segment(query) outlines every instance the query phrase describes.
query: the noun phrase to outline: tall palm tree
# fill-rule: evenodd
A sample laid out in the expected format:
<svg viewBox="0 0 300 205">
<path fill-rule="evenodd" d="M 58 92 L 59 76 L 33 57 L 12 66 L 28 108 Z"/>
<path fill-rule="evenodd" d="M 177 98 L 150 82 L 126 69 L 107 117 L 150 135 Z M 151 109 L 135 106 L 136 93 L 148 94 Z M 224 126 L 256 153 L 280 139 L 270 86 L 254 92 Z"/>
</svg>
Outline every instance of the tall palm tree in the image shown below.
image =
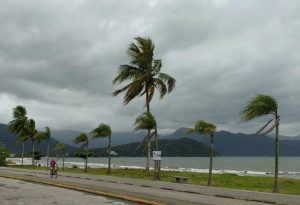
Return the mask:
<svg viewBox="0 0 300 205">
<path fill-rule="evenodd" d="M 22 159 L 21 161 L 21 165 L 23 168 L 24 161 L 24 157 L 25 143 L 28 139 L 28 136 L 24 135 L 25 136 L 20 135 L 17 139 L 17 143 L 20 144 L 22 144 L 22 148 L 21 159 Z"/>
<path fill-rule="evenodd" d="M 92 131 L 93 137 L 94 138 L 108 138 L 108 169 L 108 174 L 110 174 L 111 170 L 111 133 L 112 135 L 111 127 L 109 125 L 101 123 L 97 128 L 96 128 Z"/>
<path fill-rule="evenodd" d="M 55 150 L 58 150 L 61 154 L 63 163 L 63 167 L 62 168 L 64 172 L 64 164 L 65 150 L 65 145 L 62 143 L 58 143 L 55 148 Z"/>
<path fill-rule="evenodd" d="M 275 129 L 275 168 L 274 185 L 273 192 L 277 193 L 279 191 L 278 182 L 278 168 L 279 160 L 278 162 L 279 148 L 279 132 L 280 116 L 278 112 L 278 104 L 276 100 L 271 96 L 259 94 L 256 95 L 256 96 L 250 99 L 245 107 L 241 110 L 240 114 L 242 121 L 249 121 L 263 116 L 270 115 L 272 116 L 271 120 L 270 120 L 262 127 L 258 130 L 256 134 L 259 135 L 265 135 L 271 132 Z M 270 125 L 272 125 L 268 128 L 266 128 Z"/>
<path fill-rule="evenodd" d="M 87 171 L 87 166 L 89 153 L 88 150 L 89 141 L 88 137 L 86 133 L 81 133 L 80 135 L 76 137 L 73 141 L 73 143 L 77 144 L 81 144 L 81 149 L 83 149 L 83 154 L 84 154 L 83 156 L 85 160 L 85 174 Z"/>
<path fill-rule="evenodd" d="M 216 126 L 214 124 L 201 120 L 202 121 L 197 121 L 194 126 L 194 128 L 190 129 L 189 132 L 192 132 L 205 135 L 209 135 L 211 138 L 211 144 L 210 155 L 209 172 L 208 181 L 207 185 L 210 186 L 212 182 L 212 170 L 213 164 L 214 146 L 214 135 L 216 130 Z"/>
<path fill-rule="evenodd" d="M 113 96 L 116 96 L 121 93 L 125 91 L 123 102 L 125 105 L 135 98 L 145 95 L 146 99 L 145 105 L 147 109 L 147 112 L 150 112 L 150 103 L 153 97 L 155 89 L 159 90 L 161 100 L 166 94 L 171 92 L 175 87 L 175 79 L 165 73 L 161 73 L 162 63 L 161 59 L 153 59 L 155 45 L 150 38 L 135 37 L 135 41 L 130 44 L 127 52 L 130 59 L 130 63 L 121 65 L 118 72 L 117 76 L 113 79 L 113 84 L 126 82 L 127 81 L 131 81 L 126 85 L 124 87 L 113 92 Z M 150 130 L 148 130 L 148 135 L 150 135 Z M 145 170 L 149 173 L 149 168 Z"/>
<path fill-rule="evenodd" d="M 157 136 L 157 126 L 156 121 L 153 115 L 149 112 L 145 112 L 137 118 L 135 122 L 135 129 L 136 131 L 141 130 L 146 130 L 148 131 L 147 134 L 143 140 L 140 144 L 146 143 L 147 145 L 147 161 L 145 170 L 149 173 L 150 162 L 151 150 L 151 138 L 155 135 L 156 149 L 158 149 Z M 151 132 L 152 130 L 152 134 Z"/>
<path fill-rule="evenodd" d="M 126 81 L 130 81 L 131 82 L 124 87 L 113 92 L 113 96 L 116 96 L 121 93 L 125 92 L 123 103 L 126 105 L 133 99 L 142 95 L 146 94 L 146 103 L 147 111 L 150 112 L 150 103 L 154 94 L 155 88 L 159 90 L 161 100 L 165 95 L 165 94 L 170 93 L 174 89 L 175 85 L 175 79 L 165 73 L 161 73 L 162 61 L 159 59 L 153 59 L 154 51 L 154 44 L 150 38 L 136 37 L 134 42 L 130 44 L 128 49 L 128 53 L 130 60 L 130 64 L 124 64 L 120 66 L 117 76 L 113 79 L 113 84 L 122 83 Z"/>
<path fill-rule="evenodd" d="M 26 135 L 28 135 L 31 140 L 32 144 L 32 165 L 33 169 L 35 165 L 34 163 L 35 149 L 35 144 L 34 146 L 35 140 L 40 140 L 40 136 L 41 136 L 39 132 L 36 129 L 35 121 L 33 119 L 29 119 L 26 124 L 25 127 L 24 133 L 25 131 Z"/>
<path fill-rule="evenodd" d="M 50 144 L 49 142 L 51 134 L 51 131 L 49 127 L 45 127 L 45 132 L 41 132 L 41 136 L 43 140 L 46 140 L 47 144 L 47 153 L 46 162 L 47 160 L 46 164 L 47 162 L 47 168 L 49 168 L 49 160 L 50 148 Z"/>
<path fill-rule="evenodd" d="M 24 132 L 26 123 L 27 123 L 28 118 L 27 117 L 27 112 L 25 107 L 18 105 L 20 106 L 16 106 L 13 110 L 13 120 L 9 122 L 9 129 L 12 133 L 17 134 L 19 135 L 17 141 L 20 143 L 22 143 L 22 155 L 21 153 L 22 161 L 22 165 L 23 167 L 24 151 L 24 145 L 27 139 L 28 139 L 28 135 L 27 137 Z"/>
</svg>

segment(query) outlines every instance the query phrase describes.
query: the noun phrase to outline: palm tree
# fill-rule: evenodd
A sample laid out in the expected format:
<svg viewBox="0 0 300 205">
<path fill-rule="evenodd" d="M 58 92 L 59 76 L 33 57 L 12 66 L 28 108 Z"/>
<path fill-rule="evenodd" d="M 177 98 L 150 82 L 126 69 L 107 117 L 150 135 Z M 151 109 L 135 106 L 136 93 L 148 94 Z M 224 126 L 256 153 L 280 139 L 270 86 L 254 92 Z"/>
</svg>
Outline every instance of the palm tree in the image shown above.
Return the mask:
<svg viewBox="0 0 300 205">
<path fill-rule="evenodd" d="M 17 143 L 20 144 L 22 144 L 22 151 L 21 156 L 22 160 L 21 165 L 23 168 L 24 158 L 24 153 L 25 147 L 25 143 L 28 139 L 28 136 L 23 135 L 25 136 L 20 135 L 17 139 Z"/>
<path fill-rule="evenodd" d="M 73 143 L 77 144 L 81 144 L 81 149 L 83 149 L 83 152 L 80 153 L 83 153 L 83 157 L 85 160 L 85 173 L 87 172 L 87 168 L 88 158 L 89 154 L 88 149 L 89 140 L 87 134 L 85 133 L 81 133 L 80 135 L 76 137 L 73 141 Z"/>
<path fill-rule="evenodd" d="M 149 173 L 150 162 L 151 150 L 151 138 L 155 135 L 156 149 L 158 149 L 157 136 L 157 128 L 156 121 L 153 115 L 149 112 L 145 112 L 137 118 L 135 122 L 135 129 L 136 131 L 141 130 L 146 130 L 148 131 L 147 134 L 139 146 L 144 143 L 148 144 L 147 145 L 147 160 L 146 167 L 145 171 Z M 152 130 L 152 134 L 151 132 Z"/>
<path fill-rule="evenodd" d="M 132 99 L 146 94 L 146 103 L 147 111 L 150 112 L 150 103 L 154 94 L 155 88 L 159 90 L 161 100 L 165 95 L 165 94 L 170 93 L 174 89 L 175 85 L 175 79 L 165 73 L 160 72 L 162 65 L 161 59 L 153 59 L 154 51 L 154 44 L 150 38 L 135 37 L 135 42 L 130 44 L 128 49 L 128 53 L 130 60 L 130 64 L 125 64 L 120 66 L 117 76 L 113 79 L 113 84 L 122 83 L 126 81 L 130 81 L 130 83 L 122 88 L 117 90 L 113 92 L 113 96 L 116 96 L 121 93 L 126 91 L 123 102 L 126 106 Z"/>
<path fill-rule="evenodd" d="M 146 104 L 147 112 L 150 112 L 150 103 L 152 99 L 154 94 L 155 88 L 159 90 L 161 100 L 166 94 L 171 92 L 175 87 L 175 79 L 165 73 L 161 73 L 162 61 L 159 59 L 153 59 L 155 45 L 150 38 L 135 37 L 135 42 L 130 44 L 127 52 L 129 56 L 130 60 L 130 64 L 124 64 L 120 66 L 117 76 L 113 79 L 113 84 L 122 83 L 126 81 L 131 81 L 126 86 L 113 92 L 113 96 L 116 96 L 121 93 L 125 91 L 123 102 L 125 105 L 135 98 L 144 95 L 146 96 Z M 148 135 L 150 135 L 150 130 L 148 130 Z M 149 173 L 149 168 L 145 170 Z"/>
<path fill-rule="evenodd" d="M 51 131 L 49 127 L 45 127 L 46 131 L 45 132 L 41 132 L 41 135 L 43 136 L 41 136 L 43 140 L 46 140 L 47 144 L 47 160 L 46 158 L 47 164 L 47 169 L 49 166 L 49 160 L 50 146 L 49 139 L 50 141 Z"/>
<path fill-rule="evenodd" d="M 22 165 L 23 167 L 24 150 L 24 146 L 25 142 L 28 138 L 28 136 L 24 135 L 25 125 L 28 119 L 27 118 L 27 112 L 25 107 L 18 105 L 20 106 L 16 106 L 13 110 L 13 120 L 9 122 L 9 129 L 12 133 L 20 135 L 19 136 L 17 140 L 20 143 L 22 143 L 22 155 L 21 153 L 22 161 Z"/>
<path fill-rule="evenodd" d="M 65 145 L 62 143 L 58 143 L 55 148 L 55 150 L 57 150 L 61 153 L 63 164 L 63 172 L 64 170 L 64 164 L 65 150 Z"/>
<path fill-rule="evenodd" d="M 28 120 L 25 126 L 25 130 L 24 131 L 26 135 L 28 135 L 31 140 L 32 144 L 32 165 L 33 169 L 35 165 L 34 162 L 35 148 L 34 144 L 35 140 L 39 140 L 41 139 L 40 136 L 39 132 L 36 129 L 35 121 L 33 119 L 29 119 L 31 120 Z"/>
<path fill-rule="evenodd" d="M 108 137 L 108 156 L 109 154 L 108 161 L 108 174 L 110 174 L 111 170 L 111 133 L 112 135 L 111 127 L 108 125 L 102 123 L 96 128 L 92 131 L 93 137 L 94 138 L 103 138 Z"/>
<path fill-rule="evenodd" d="M 194 126 L 194 128 L 190 129 L 189 132 L 191 132 L 205 135 L 209 135 L 211 138 L 211 144 L 210 155 L 209 172 L 208 181 L 207 185 L 210 186 L 212 182 L 212 170 L 213 164 L 214 146 L 214 135 L 216 130 L 216 126 L 214 124 L 201 120 L 202 121 L 197 121 Z"/>
<path fill-rule="evenodd" d="M 275 166 L 274 187 L 273 192 L 277 193 L 279 191 L 278 182 L 278 167 L 279 161 L 278 163 L 279 147 L 279 130 L 280 116 L 278 112 L 278 104 L 276 100 L 271 96 L 259 94 L 257 94 L 257 95 L 249 100 L 247 104 L 242 110 L 240 114 L 242 121 L 249 121 L 254 119 L 257 118 L 268 115 L 272 115 L 272 119 L 268 121 L 265 125 L 258 130 L 256 134 L 259 135 L 265 135 L 271 132 L 275 129 L 276 136 L 275 137 Z M 271 126 L 267 129 L 268 125 L 269 125 L 271 124 Z"/>
</svg>

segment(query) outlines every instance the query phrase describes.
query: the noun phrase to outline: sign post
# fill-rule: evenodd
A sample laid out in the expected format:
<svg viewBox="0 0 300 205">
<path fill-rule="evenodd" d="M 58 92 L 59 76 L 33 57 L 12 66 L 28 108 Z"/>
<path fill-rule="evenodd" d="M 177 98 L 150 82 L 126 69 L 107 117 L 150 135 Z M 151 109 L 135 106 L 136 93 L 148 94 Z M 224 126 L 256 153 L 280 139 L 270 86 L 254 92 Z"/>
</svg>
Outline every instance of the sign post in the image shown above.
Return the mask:
<svg viewBox="0 0 300 205">
<path fill-rule="evenodd" d="M 154 167 L 154 180 L 160 180 L 160 173 L 161 157 L 161 151 L 153 151 L 153 155 Z"/>
</svg>

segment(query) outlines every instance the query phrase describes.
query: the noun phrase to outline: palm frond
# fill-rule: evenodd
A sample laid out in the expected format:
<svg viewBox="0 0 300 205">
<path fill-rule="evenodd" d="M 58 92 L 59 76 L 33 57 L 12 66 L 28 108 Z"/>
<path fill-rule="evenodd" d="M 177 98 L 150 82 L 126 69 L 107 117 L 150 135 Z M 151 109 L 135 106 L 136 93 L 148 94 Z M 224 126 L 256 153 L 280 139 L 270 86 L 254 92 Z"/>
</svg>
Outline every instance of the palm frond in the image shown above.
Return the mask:
<svg viewBox="0 0 300 205">
<path fill-rule="evenodd" d="M 158 77 L 160 79 L 164 82 L 167 83 L 168 87 L 168 93 L 172 92 L 175 88 L 176 80 L 167 74 L 163 73 L 160 73 Z"/>
<path fill-rule="evenodd" d="M 273 131 L 276 126 L 276 123 L 274 123 L 268 130 L 261 134 L 259 135 L 266 135 Z"/>
<path fill-rule="evenodd" d="M 140 149 L 143 144 L 146 144 L 150 139 L 151 141 L 151 139 L 155 134 L 155 132 L 154 132 L 147 134 L 143 139 L 138 145 L 135 150 L 136 150 Z"/>
<path fill-rule="evenodd" d="M 159 74 L 162 66 L 162 62 L 161 59 L 155 59 L 153 62 L 153 70 L 155 75 Z"/>
<path fill-rule="evenodd" d="M 271 120 L 270 120 L 256 132 L 256 135 L 260 134 L 274 119 L 273 117 Z"/>
<path fill-rule="evenodd" d="M 134 66 L 128 65 L 124 64 L 126 65 L 122 65 L 119 67 L 119 71 L 116 78 L 114 78 L 113 83 L 113 84 L 117 83 L 121 83 L 127 80 L 132 80 L 136 78 L 140 75 L 142 74 L 142 72 L 139 68 Z"/>
<path fill-rule="evenodd" d="M 82 133 L 76 137 L 73 141 L 74 144 L 79 144 L 84 143 L 84 144 L 88 142 L 88 137 L 86 133 Z"/>
<path fill-rule="evenodd" d="M 192 132 L 200 134 L 210 134 L 210 135 L 215 133 L 216 129 L 216 126 L 212 123 L 207 122 L 202 120 L 195 122 L 194 128 L 190 129 L 190 131 L 188 132 L 192 133 Z"/>
<path fill-rule="evenodd" d="M 156 80 L 155 78 L 155 86 L 159 91 L 160 95 L 160 99 L 162 99 L 165 95 L 167 92 L 167 87 L 163 81 L 161 79 L 157 78 Z"/>
<path fill-rule="evenodd" d="M 249 121 L 256 118 L 261 117 L 270 114 L 276 115 L 278 107 L 277 102 L 272 96 L 257 94 L 259 95 L 257 95 L 249 100 L 247 104 L 242 110 L 240 113 L 241 119 L 244 121 Z"/>
</svg>

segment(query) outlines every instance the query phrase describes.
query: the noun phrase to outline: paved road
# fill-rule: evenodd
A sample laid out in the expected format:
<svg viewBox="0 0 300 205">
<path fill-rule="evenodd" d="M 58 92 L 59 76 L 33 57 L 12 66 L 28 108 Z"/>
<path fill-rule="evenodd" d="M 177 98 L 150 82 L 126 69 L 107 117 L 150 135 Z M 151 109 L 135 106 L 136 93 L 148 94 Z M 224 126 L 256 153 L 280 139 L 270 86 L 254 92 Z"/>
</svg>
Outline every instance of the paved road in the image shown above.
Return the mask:
<svg viewBox="0 0 300 205">
<path fill-rule="evenodd" d="M 161 202 L 165 204 L 180 205 L 184 204 L 187 205 L 191 204 L 208 205 L 263 205 L 270 204 L 293 205 L 300 205 L 300 197 L 288 195 L 267 193 L 227 189 L 210 187 L 193 185 L 143 180 L 106 176 L 99 176 L 84 174 L 60 173 L 59 179 L 49 179 L 48 172 L 46 171 L 30 170 L 25 170 L 9 168 L 0 168 L 0 175 L 9 175 L 22 176 L 23 178 L 43 180 L 58 183 L 65 184 L 71 186 L 87 188 L 95 190 L 117 194 L 149 200 Z"/>
<path fill-rule="evenodd" d="M 109 198 L 98 196 L 76 191 L 50 186 L 41 185 L 12 179 L 0 178 L 0 193 L 1 205 L 53 205 L 57 204 L 62 205 L 80 205 L 84 204 L 93 205 L 105 204 L 118 205 L 127 205 L 132 203 L 125 202 Z"/>
</svg>

